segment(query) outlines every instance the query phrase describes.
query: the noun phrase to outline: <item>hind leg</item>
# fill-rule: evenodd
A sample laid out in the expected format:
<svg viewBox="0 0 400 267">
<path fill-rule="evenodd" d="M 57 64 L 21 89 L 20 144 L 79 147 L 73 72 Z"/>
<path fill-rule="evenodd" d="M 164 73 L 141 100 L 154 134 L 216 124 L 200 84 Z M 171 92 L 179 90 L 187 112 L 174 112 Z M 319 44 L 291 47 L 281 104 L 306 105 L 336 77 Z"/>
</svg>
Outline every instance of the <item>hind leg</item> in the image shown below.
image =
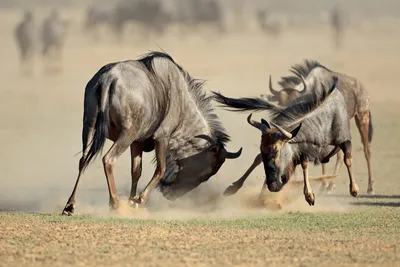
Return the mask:
<svg viewBox="0 0 400 267">
<path fill-rule="evenodd" d="M 80 179 L 83 172 L 84 163 L 84 159 L 86 156 L 89 150 L 89 146 L 87 146 L 84 150 L 79 162 L 79 167 L 78 176 L 75 183 L 73 190 L 67 202 L 65 207 L 62 212 L 62 215 L 65 215 L 70 216 L 74 214 L 75 205 L 76 201 L 76 194 Z M 83 144 L 90 144 L 92 139 L 94 128 L 92 127 L 87 127 L 87 129 L 84 125 L 82 135 L 83 140 Z M 94 125 L 94 122 L 93 121 L 90 123 Z"/>
<path fill-rule="evenodd" d="M 134 197 L 136 196 L 137 186 L 140 176 L 141 178 L 142 170 L 142 157 L 144 145 L 145 144 L 141 143 L 133 142 L 130 147 L 131 153 L 131 178 L 132 180 L 131 191 L 129 199 L 129 203 L 137 208 L 138 207 L 136 203 L 134 203 Z"/>
<path fill-rule="evenodd" d="M 367 193 L 370 194 L 374 194 L 374 190 L 373 188 L 374 182 L 372 177 L 371 158 L 369 131 L 370 121 L 370 115 L 369 111 L 365 112 L 360 115 L 356 115 L 355 118 L 356 124 L 359 130 L 361 136 L 362 144 L 363 142 L 364 154 L 367 162 L 368 172 L 368 186 Z"/>
<path fill-rule="evenodd" d="M 354 197 L 356 197 L 359 191 L 358 185 L 357 185 L 353 176 L 352 169 L 352 157 L 351 152 L 352 146 L 351 141 L 346 141 L 340 146 L 344 153 L 344 162 L 347 168 L 350 182 L 350 194 Z"/>
<path fill-rule="evenodd" d="M 83 162 L 85 157 L 84 155 L 80 158 L 79 165 L 79 169 L 78 176 L 75 183 L 73 190 L 63 210 L 61 215 L 73 216 L 75 207 L 76 199 L 76 193 L 80 179 L 82 174 L 83 168 Z"/>
<path fill-rule="evenodd" d="M 115 162 L 119 156 L 123 154 L 126 150 L 133 142 L 137 138 L 131 129 L 123 129 L 120 133 L 117 139 L 103 158 L 103 165 L 108 187 L 109 191 L 109 203 L 110 207 L 114 209 L 118 208 L 118 203 L 119 201 L 116 188 L 113 170 Z"/>
</svg>

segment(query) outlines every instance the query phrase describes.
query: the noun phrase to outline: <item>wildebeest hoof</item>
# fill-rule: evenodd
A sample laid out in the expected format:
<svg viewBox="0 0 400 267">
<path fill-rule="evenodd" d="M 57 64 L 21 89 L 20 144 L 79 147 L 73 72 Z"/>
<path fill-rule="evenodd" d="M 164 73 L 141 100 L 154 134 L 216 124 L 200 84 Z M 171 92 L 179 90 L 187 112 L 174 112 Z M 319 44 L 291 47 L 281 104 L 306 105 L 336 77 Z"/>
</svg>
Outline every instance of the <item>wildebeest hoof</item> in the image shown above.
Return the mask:
<svg viewBox="0 0 400 267">
<path fill-rule="evenodd" d="M 139 205 L 139 204 L 143 204 L 145 202 L 144 198 L 140 195 L 139 196 L 135 196 L 133 199 L 133 202 Z"/>
<path fill-rule="evenodd" d="M 358 185 L 354 184 L 353 186 L 350 186 L 350 194 L 354 197 L 356 197 L 358 195 L 359 189 Z"/>
<path fill-rule="evenodd" d="M 242 187 L 235 184 L 234 184 L 232 185 L 227 188 L 226 189 L 223 194 L 223 196 L 227 197 L 228 196 L 234 195 L 234 194 Z"/>
<path fill-rule="evenodd" d="M 310 206 L 314 206 L 315 202 L 315 197 L 314 193 L 310 192 L 306 193 L 305 194 L 305 198 L 307 202 Z"/>
<path fill-rule="evenodd" d="M 61 215 L 66 216 L 70 216 L 74 215 L 74 211 L 75 205 L 71 203 L 68 203 L 63 210 Z"/>
<path fill-rule="evenodd" d="M 110 209 L 113 210 L 117 210 L 119 207 L 119 202 L 117 201 L 110 201 L 109 204 Z"/>
<path fill-rule="evenodd" d="M 374 182 L 373 181 L 371 185 L 371 182 L 368 186 L 367 194 L 370 195 L 375 195 L 375 193 L 373 187 Z"/>
<path fill-rule="evenodd" d="M 138 209 L 139 208 L 139 204 L 137 203 L 133 200 L 129 200 L 128 203 L 129 206 L 135 209 Z"/>
</svg>

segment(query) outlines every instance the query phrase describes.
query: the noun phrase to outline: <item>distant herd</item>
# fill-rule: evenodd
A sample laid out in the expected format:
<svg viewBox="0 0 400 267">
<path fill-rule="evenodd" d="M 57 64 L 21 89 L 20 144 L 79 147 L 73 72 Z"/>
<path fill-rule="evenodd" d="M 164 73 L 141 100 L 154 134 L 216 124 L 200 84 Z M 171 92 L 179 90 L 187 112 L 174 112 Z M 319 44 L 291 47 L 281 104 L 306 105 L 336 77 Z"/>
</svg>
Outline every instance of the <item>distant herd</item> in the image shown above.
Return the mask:
<svg viewBox="0 0 400 267">
<path fill-rule="evenodd" d="M 129 147 L 131 155 L 131 171 L 132 185 L 128 203 L 134 207 L 145 203 L 153 189 L 158 188 L 166 199 L 173 201 L 181 197 L 209 179 L 219 171 L 226 159 L 240 158 L 242 147 L 236 152 L 229 152 L 226 147 L 230 137 L 213 107 L 213 101 L 235 112 L 266 111 L 269 119 L 253 120 L 250 112 L 246 121 L 261 132 L 259 151 L 246 173 L 225 190 L 224 196 L 235 194 L 242 186 L 253 170 L 262 163 L 265 171 L 265 180 L 260 197 L 268 191 L 279 192 L 289 183 L 297 166 L 301 165 L 304 181 L 304 196 L 309 205 L 315 205 L 315 196 L 310 184 L 309 165 L 322 163 L 322 183 L 321 192 L 330 192 L 334 186 L 333 182 L 327 183 L 325 167 L 331 157 L 338 155 L 334 175 L 338 174 L 340 168 L 344 162 L 348 172 L 350 194 L 355 197 L 360 192 L 352 170 L 352 145 L 350 127 L 350 120 L 354 117 L 361 136 L 369 175 L 367 193 L 374 194 L 370 146 L 373 135 L 372 118 L 369 104 L 370 97 L 364 86 L 355 78 L 334 71 L 314 60 L 307 60 L 291 67 L 292 76 L 282 77 L 279 83 L 281 90 L 273 89 L 271 76 L 269 90 L 273 95 L 249 96 L 238 98 L 230 98 L 217 92 L 207 93 L 204 88 L 204 81 L 194 78 L 169 55 L 163 52 L 151 52 L 138 59 L 111 63 L 104 66 L 89 80 L 85 88 L 82 137 L 82 155 L 79 162 L 79 171 L 75 186 L 61 215 L 74 215 L 77 189 L 83 172 L 101 151 L 107 138 L 114 143 L 102 158 L 109 194 L 109 204 L 112 209 L 117 209 L 120 204 L 114 178 L 114 163 Z M 142 173 L 142 153 L 155 152 L 155 171 L 143 192 L 137 193 L 137 185 Z"/>
</svg>

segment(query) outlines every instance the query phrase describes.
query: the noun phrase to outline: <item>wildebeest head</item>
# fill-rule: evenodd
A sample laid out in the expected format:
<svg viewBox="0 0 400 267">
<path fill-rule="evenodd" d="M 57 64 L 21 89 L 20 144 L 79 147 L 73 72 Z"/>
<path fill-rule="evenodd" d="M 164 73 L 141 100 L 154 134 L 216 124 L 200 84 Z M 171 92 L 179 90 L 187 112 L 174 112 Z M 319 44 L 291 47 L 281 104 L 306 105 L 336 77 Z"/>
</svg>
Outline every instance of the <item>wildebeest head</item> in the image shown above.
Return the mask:
<svg viewBox="0 0 400 267">
<path fill-rule="evenodd" d="M 272 123 L 268 123 L 266 120 L 262 119 L 260 123 L 251 119 L 252 114 L 250 114 L 247 119 L 249 124 L 260 130 L 262 133 L 260 149 L 263 161 L 266 178 L 266 182 L 269 190 L 277 193 L 288 180 L 286 176 L 285 170 L 291 160 L 290 150 L 286 149 L 288 142 L 297 135 L 301 127 L 301 123 L 294 129 L 290 133 L 278 125 Z M 273 125 L 273 128 L 269 125 Z"/>
<path fill-rule="evenodd" d="M 233 159 L 237 158 L 241 155 L 242 149 L 241 147 L 237 152 L 233 153 L 226 150 L 222 144 L 218 143 L 216 144 L 212 144 L 198 153 L 182 159 L 177 160 L 173 167 L 170 167 L 167 171 L 165 178 L 160 182 L 160 189 L 164 197 L 170 200 L 174 200 L 184 195 L 197 187 L 202 183 L 208 180 L 212 176 L 216 174 L 227 158 L 228 159 Z M 199 136 L 197 137 L 207 139 L 207 136 Z"/>
<path fill-rule="evenodd" d="M 272 81 L 271 76 L 270 74 L 269 81 L 269 88 L 272 95 L 267 95 L 267 99 L 272 102 L 278 102 L 280 106 L 281 105 L 283 106 L 291 102 L 292 102 L 299 97 L 302 93 L 306 92 L 307 88 L 306 83 L 303 76 L 300 76 L 301 79 L 303 84 L 303 89 L 300 91 L 293 88 L 288 87 L 283 89 L 279 91 L 275 90 L 272 86 Z"/>
</svg>

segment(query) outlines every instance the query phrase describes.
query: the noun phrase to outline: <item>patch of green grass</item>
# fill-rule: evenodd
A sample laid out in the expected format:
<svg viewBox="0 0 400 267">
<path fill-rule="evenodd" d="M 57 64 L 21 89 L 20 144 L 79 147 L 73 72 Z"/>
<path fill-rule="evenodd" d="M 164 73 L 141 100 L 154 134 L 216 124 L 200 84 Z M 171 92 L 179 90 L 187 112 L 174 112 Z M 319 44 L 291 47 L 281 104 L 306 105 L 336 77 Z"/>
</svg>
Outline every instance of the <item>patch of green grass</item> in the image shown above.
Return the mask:
<svg viewBox="0 0 400 267">
<path fill-rule="evenodd" d="M 61 216 L 57 214 L 29 213 L 15 213 L 9 212 L 0 214 L 0 219 L 11 219 L 34 220 L 40 220 L 57 223 L 58 222 L 66 222 L 83 223 L 92 222 L 108 224 L 122 224 L 142 226 L 178 227 L 202 227 L 207 226 L 218 227 L 241 228 L 253 228 L 283 230 L 306 230 L 330 228 L 339 228 L 345 230 L 349 230 L 367 228 L 385 228 L 388 234 L 391 229 L 396 230 L 400 230 L 400 213 L 394 208 L 376 209 L 378 208 L 368 208 L 360 211 L 345 213 L 324 212 L 312 213 L 299 212 L 279 213 L 275 213 L 262 216 L 256 216 L 230 220 L 224 219 L 204 219 L 176 220 L 134 219 L 126 219 L 111 217 L 106 218 L 87 215 L 80 215 L 69 217 Z"/>
</svg>

